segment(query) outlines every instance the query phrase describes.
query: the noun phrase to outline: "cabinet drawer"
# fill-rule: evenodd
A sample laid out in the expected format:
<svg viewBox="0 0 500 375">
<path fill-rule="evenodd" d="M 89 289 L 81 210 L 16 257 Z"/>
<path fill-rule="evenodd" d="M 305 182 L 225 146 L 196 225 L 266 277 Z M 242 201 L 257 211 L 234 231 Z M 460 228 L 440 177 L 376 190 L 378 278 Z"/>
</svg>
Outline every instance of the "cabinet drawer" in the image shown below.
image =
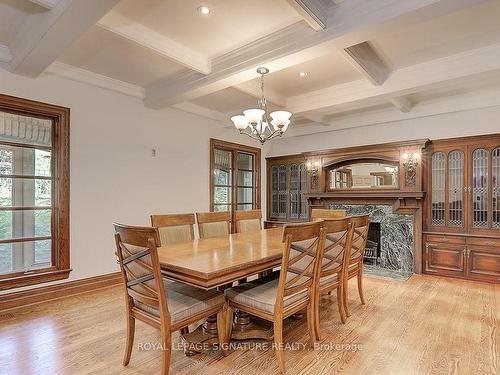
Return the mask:
<svg viewBox="0 0 500 375">
<path fill-rule="evenodd" d="M 500 247 L 467 245 L 468 253 L 468 277 L 472 279 L 491 282 L 500 282 Z"/>
<path fill-rule="evenodd" d="M 496 247 L 500 248 L 500 239 L 490 238 L 480 238 L 470 237 L 468 238 L 467 239 L 467 244 L 470 245 L 475 245 L 491 247 Z"/>
<path fill-rule="evenodd" d="M 465 276 L 465 253 L 466 249 L 464 245 L 425 241 L 425 250 L 424 257 L 425 261 L 424 268 L 425 273 L 428 273 L 440 275 L 463 277 Z"/>
<path fill-rule="evenodd" d="M 433 242 L 445 244 L 450 244 L 465 245 L 466 240 L 465 237 L 456 236 L 436 235 L 427 235 L 426 237 L 426 241 L 429 242 Z"/>
</svg>

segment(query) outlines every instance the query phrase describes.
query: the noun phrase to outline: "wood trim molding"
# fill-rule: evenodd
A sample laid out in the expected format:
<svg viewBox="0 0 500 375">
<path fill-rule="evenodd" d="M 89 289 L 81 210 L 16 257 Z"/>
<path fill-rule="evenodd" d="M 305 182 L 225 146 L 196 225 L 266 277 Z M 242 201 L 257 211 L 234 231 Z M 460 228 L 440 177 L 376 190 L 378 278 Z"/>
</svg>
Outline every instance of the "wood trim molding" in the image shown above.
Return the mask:
<svg viewBox="0 0 500 375">
<path fill-rule="evenodd" d="M 0 110 L 35 117 L 45 118 L 53 120 L 52 139 L 52 155 L 53 160 L 52 173 L 53 180 L 52 229 L 52 267 L 41 270 L 26 272 L 22 275 L 17 273 L 2 275 L 0 282 L 0 290 L 30 285 L 67 278 L 71 270 L 70 265 L 70 109 L 65 107 L 6 95 L 0 94 Z"/>
<path fill-rule="evenodd" d="M 73 281 L 65 282 L 53 285 L 34 288 L 0 295 L 0 311 L 3 311 L 47 301 L 70 296 L 120 284 L 122 280 L 121 272 L 112 273 Z"/>
</svg>

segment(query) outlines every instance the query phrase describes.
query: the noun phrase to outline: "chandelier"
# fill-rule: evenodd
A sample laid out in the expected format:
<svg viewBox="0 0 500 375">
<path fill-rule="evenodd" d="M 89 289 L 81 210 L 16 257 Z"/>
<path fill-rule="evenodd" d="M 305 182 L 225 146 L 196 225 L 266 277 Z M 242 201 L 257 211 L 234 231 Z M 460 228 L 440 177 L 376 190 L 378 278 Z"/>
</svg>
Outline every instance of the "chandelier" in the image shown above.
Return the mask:
<svg viewBox="0 0 500 375">
<path fill-rule="evenodd" d="M 266 141 L 282 135 L 287 129 L 290 122 L 291 113 L 287 111 L 275 111 L 268 114 L 267 103 L 264 93 L 264 75 L 268 73 L 270 70 L 264 67 L 257 68 L 257 73 L 260 74 L 260 81 L 261 97 L 258 101 L 258 108 L 245 110 L 242 115 L 237 115 L 230 118 L 236 128 L 239 132 L 259 141 L 262 145 Z M 272 121 L 268 121 L 270 117 Z"/>
</svg>

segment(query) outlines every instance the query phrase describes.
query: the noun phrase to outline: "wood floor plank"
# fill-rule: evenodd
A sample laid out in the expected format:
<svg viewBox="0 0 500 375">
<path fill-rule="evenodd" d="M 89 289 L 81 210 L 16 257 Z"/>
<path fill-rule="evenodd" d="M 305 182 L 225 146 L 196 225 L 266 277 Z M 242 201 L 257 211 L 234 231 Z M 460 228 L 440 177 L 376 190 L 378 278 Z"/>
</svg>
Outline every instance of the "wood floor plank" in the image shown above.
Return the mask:
<svg viewBox="0 0 500 375">
<path fill-rule="evenodd" d="M 287 374 L 345 374 L 350 375 L 367 374 L 500 374 L 500 332 L 499 325 L 500 303 L 500 286 L 427 276 L 414 276 L 406 282 L 366 277 L 365 290 L 367 305 L 360 305 L 355 282 L 350 282 L 349 301 L 351 316 L 345 325 L 341 324 L 335 295 L 321 298 L 321 350 L 308 347 L 306 320 L 286 320 L 284 334 L 285 342 L 289 344 L 299 343 L 304 346 L 299 350 L 285 352 Z M 125 368 L 121 364 L 125 340 L 125 314 L 120 286 L 110 288 L 9 311 L 0 315 L 0 375 L 67 374 L 152 374 L 159 373 L 161 352 L 145 346 L 159 342 L 159 331 L 138 322 L 135 343 L 130 364 Z M 216 351 L 187 358 L 180 350 L 173 351 L 171 374 L 236 375 L 275 375 L 279 369 L 271 348 L 236 349 L 226 358 Z M 360 350 L 352 350 L 353 345 L 359 345 Z M 180 341 L 175 333 L 174 344 Z M 339 348 L 334 345 L 351 345 Z"/>
</svg>

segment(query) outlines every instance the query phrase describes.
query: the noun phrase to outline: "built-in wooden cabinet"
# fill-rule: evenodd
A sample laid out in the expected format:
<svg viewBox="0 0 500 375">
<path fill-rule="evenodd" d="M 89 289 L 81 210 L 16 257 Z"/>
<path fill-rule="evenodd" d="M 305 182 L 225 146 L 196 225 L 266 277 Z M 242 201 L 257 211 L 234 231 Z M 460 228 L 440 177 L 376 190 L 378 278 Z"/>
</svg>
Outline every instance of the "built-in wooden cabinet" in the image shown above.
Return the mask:
<svg viewBox="0 0 500 375">
<path fill-rule="evenodd" d="M 427 193 L 424 211 L 424 272 L 487 281 L 500 282 L 500 136 L 493 136 L 485 137 L 474 137 L 435 141 L 426 149 L 425 162 L 426 175 L 425 184 Z"/>
<path fill-rule="evenodd" d="M 285 156 L 287 157 L 271 158 L 267 158 L 267 174 L 268 188 L 267 205 L 268 213 L 267 217 L 269 221 L 284 222 L 307 221 L 308 215 L 308 208 L 307 199 L 305 195 L 308 191 L 307 187 L 308 181 L 306 159 L 302 156 Z"/>
</svg>

